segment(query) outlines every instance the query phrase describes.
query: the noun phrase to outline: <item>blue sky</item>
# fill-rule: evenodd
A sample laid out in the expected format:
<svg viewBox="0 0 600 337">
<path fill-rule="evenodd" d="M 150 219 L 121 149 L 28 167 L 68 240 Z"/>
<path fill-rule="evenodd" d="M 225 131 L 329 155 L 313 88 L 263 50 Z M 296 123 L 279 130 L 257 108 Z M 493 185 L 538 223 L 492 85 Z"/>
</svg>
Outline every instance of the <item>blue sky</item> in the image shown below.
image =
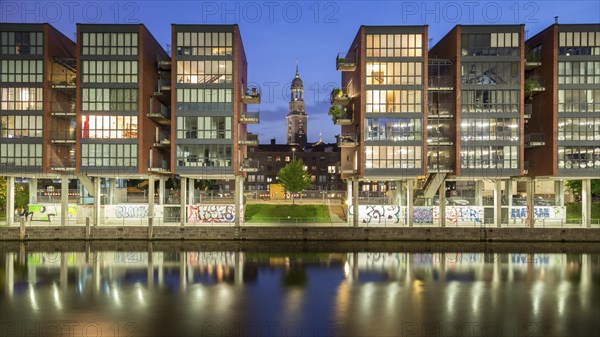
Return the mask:
<svg viewBox="0 0 600 337">
<path fill-rule="evenodd" d="M 332 88 L 340 82 L 341 76 L 335 69 L 335 58 L 337 53 L 346 51 L 361 25 L 429 25 L 429 36 L 433 45 L 456 24 L 526 24 L 526 36 L 532 36 L 554 22 L 554 16 L 559 15 L 559 23 L 600 23 L 600 1 L 341 1 L 156 1 L 152 0 L 136 1 L 103 0 L 99 1 L 59 1 L 3 0 L 0 4 L 0 22 L 49 22 L 74 40 L 76 23 L 144 23 L 164 48 L 170 41 L 170 27 L 171 23 L 190 24 L 239 24 L 249 64 L 249 80 L 262 86 L 261 124 L 250 128 L 259 134 L 261 142 L 268 142 L 270 138 L 276 138 L 278 142 L 285 142 L 285 117 L 287 113 L 289 97 L 289 85 L 294 76 L 296 60 L 299 61 L 301 76 L 304 82 L 309 141 L 317 141 L 321 132 L 325 141 L 333 142 L 335 134 L 339 133 L 339 126 L 333 125 L 327 113 L 329 106 L 327 97 Z"/>
</svg>

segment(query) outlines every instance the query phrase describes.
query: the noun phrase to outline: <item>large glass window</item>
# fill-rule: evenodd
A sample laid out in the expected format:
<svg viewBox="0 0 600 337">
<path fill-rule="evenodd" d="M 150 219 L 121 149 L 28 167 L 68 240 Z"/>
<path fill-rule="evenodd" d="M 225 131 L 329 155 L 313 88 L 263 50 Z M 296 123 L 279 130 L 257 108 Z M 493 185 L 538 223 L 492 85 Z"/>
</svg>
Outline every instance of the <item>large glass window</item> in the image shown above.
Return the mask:
<svg viewBox="0 0 600 337">
<path fill-rule="evenodd" d="M 232 111 L 233 107 L 232 100 L 232 89 L 177 89 L 177 101 L 176 106 L 178 111 Z"/>
<path fill-rule="evenodd" d="M 462 145 L 460 152 L 461 168 L 466 169 L 487 169 L 491 168 L 500 169 L 518 169 L 518 146 L 468 146 Z"/>
<path fill-rule="evenodd" d="M 519 56 L 519 33 L 513 32 L 515 33 L 466 33 L 462 34 L 462 54 L 466 56 Z"/>
<path fill-rule="evenodd" d="M 0 93 L 0 110 L 4 111 L 11 110 L 43 110 L 43 88 L 1 88 Z"/>
<path fill-rule="evenodd" d="M 562 61 L 558 63 L 558 84 L 600 84 L 600 61 L 583 61 L 579 62 L 575 61 L 566 62 Z"/>
<path fill-rule="evenodd" d="M 422 84 L 422 62 L 367 62 L 366 83 L 368 85 L 418 85 Z"/>
<path fill-rule="evenodd" d="M 82 90 L 82 111 L 138 111 L 138 90 L 134 89 L 84 88 Z"/>
<path fill-rule="evenodd" d="M 559 55 L 564 55 L 568 56 L 573 55 L 600 55 L 600 32 L 559 32 Z"/>
<path fill-rule="evenodd" d="M 519 69 L 519 62 L 461 62 L 461 80 L 463 84 L 491 85 L 508 84 L 518 85 L 520 76 Z"/>
<path fill-rule="evenodd" d="M 43 60 L 0 60 L 0 82 L 26 82 L 41 83 L 43 80 Z"/>
<path fill-rule="evenodd" d="M 37 138 L 42 137 L 42 116 L 24 115 L 9 115 L 7 116 L 0 116 L 0 138 L 30 138 L 34 137 Z"/>
<path fill-rule="evenodd" d="M 461 108 L 463 113 L 494 113 L 498 112 L 509 113 L 518 113 L 519 103 L 519 90 L 461 90 Z"/>
<path fill-rule="evenodd" d="M 82 55 L 138 55 L 138 33 L 82 33 Z"/>
<path fill-rule="evenodd" d="M 420 119 L 402 118 L 367 118 L 365 137 L 365 140 L 370 141 L 392 141 L 415 140 L 421 140 L 423 131 L 422 128 L 422 123 Z"/>
<path fill-rule="evenodd" d="M 190 83 L 194 84 L 199 83 L 232 83 L 232 61 L 224 60 L 214 60 L 210 61 L 177 61 L 177 83 Z"/>
<path fill-rule="evenodd" d="M 232 139 L 232 117 L 177 117 L 177 139 Z"/>
<path fill-rule="evenodd" d="M 452 142 L 454 133 L 452 129 L 453 120 L 448 118 L 439 118 L 431 119 L 431 117 L 428 121 L 427 130 L 427 142 Z"/>
<path fill-rule="evenodd" d="M 423 37 L 422 34 L 369 34 L 366 36 L 367 40 L 367 50 L 366 48 L 367 57 L 422 57 L 422 41 Z"/>
<path fill-rule="evenodd" d="M 86 167 L 101 166 L 108 167 L 131 166 L 138 166 L 138 161 L 137 144 L 81 144 L 82 152 L 82 166 Z"/>
<path fill-rule="evenodd" d="M 558 112 L 600 112 L 600 89 L 558 89 Z"/>
<path fill-rule="evenodd" d="M 177 55 L 232 55 L 232 48 L 233 44 L 231 32 L 177 32 Z"/>
<path fill-rule="evenodd" d="M 199 167 L 230 167 L 232 164 L 232 145 L 219 145 L 211 144 L 209 145 L 177 145 L 176 157 L 178 166 Z"/>
<path fill-rule="evenodd" d="M 134 116 L 109 116 L 85 115 L 82 118 L 82 138 L 87 139 L 120 139 L 137 138 L 138 128 L 138 117 Z"/>
<path fill-rule="evenodd" d="M 422 146 L 365 146 L 365 153 L 366 159 L 365 164 L 367 169 L 385 169 L 396 168 L 417 169 L 422 168 Z"/>
<path fill-rule="evenodd" d="M 422 112 L 422 90 L 366 90 L 366 113 L 392 113 L 409 112 L 418 113 Z"/>
<path fill-rule="evenodd" d="M 5 55 L 14 54 L 22 54 L 43 55 L 43 32 L 0 32 L 0 39 L 1 53 Z"/>
<path fill-rule="evenodd" d="M 600 170 L 600 146 L 558 146 L 558 169 L 591 169 Z"/>
<path fill-rule="evenodd" d="M 519 123 L 517 118 L 508 118 L 482 119 L 479 118 L 475 119 L 461 119 L 461 140 L 466 141 L 519 141 Z"/>
<path fill-rule="evenodd" d="M 114 61 L 116 60 L 108 61 L 89 61 L 85 60 L 82 61 L 83 69 L 82 77 L 84 83 L 138 83 L 138 61 Z"/>
<path fill-rule="evenodd" d="M 600 141 L 600 118 L 558 118 L 558 140 L 575 141 Z"/>
<path fill-rule="evenodd" d="M 2 143 L 0 146 L 0 166 L 42 166 L 42 144 L 20 144 Z"/>
</svg>

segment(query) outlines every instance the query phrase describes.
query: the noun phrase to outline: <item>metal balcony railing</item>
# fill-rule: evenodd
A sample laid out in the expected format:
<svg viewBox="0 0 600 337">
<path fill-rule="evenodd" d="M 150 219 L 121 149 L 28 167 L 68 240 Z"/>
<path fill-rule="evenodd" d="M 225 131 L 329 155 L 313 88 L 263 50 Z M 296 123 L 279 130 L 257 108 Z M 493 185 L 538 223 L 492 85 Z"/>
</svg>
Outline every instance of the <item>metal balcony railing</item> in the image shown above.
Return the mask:
<svg viewBox="0 0 600 337">
<path fill-rule="evenodd" d="M 242 102 L 245 104 L 259 104 L 261 100 L 260 87 L 251 87 L 246 90 L 246 92 L 243 92 L 242 97 Z"/>
<path fill-rule="evenodd" d="M 65 130 L 53 130 L 50 132 L 51 136 L 51 142 L 54 143 L 74 143 L 76 140 L 76 133 L 75 129 L 69 129 Z"/>
<path fill-rule="evenodd" d="M 350 56 L 346 53 L 339 53 L 336 58 L 336 69 L 339 71 L 354 71 L 356 68 L 356 63 L 354 59 L 349 57 Z"/>
<path fill-rule="evenodd" d="M 338 88 L 334 88 L 330 94 L 330 100 L 332 105 L 347 105 L 350 101 L 351 99 L 347 92 L 347 90 L 345 90 Z"/>
<path fill-rule="evenodd" d="M 246 138 L 244 139 L 240 139 L 238 143 L 241 145 L 258 145 L 258 134 L 251 133 L 247 133 Z"/>
<path fill-rule="evenodd" d="M 434 115 L 453 116 L 455 111 L 455 105 L 451 103 L 439 103 L 435 104 L 429 104 L 428 107 L 428 115 L 430 116 Z"/>
<path fill-rule="evenodd" d="M 239 119 L 240 123 L 245 124 L 258 124 L 260 121 L 260 110 L 256 109 L 257 110 L 246 111 L 242 112 Z"/>
<path fill-rule="evenodd" d="M 353 122 L 354 112 L 350 109 L 346 109 L 337 119 L 336 117 L 334 124 L 337 125 L 351 125 Z"/>
<path fill-rule="evenodd" d="M 340 135 L 337 136 L 337 143 L 339 147 L 355 147 L 359 145 L 358 136 L 359 135 L 351 135 L 349 134 L 344 136 Z"/>
<path fill-rule="evenodd" d="M 51 158 L 50 161 L 50 166 L 52 170 L 58 170 L 56 171 L 65 170 L 67 171 L 74 170 L 76 166 L 76 159 L 73 157 L 68 157 L 64 158 Z"/>
<path fill-rule="evenodd" d="M 532 104 L 525 104 L 524 107 L 524 118 L 528 119 L 531 118 L 533 110 Z"/>
<path fill-rule="evenodd" d="M 452 90 L 454 86 L 454 80 L 452 76 L 444 75 L 441 75 L 437 76 L 430 76 L 428 79 L 428 89 L 431 90 Z"/>
<path fill-rule="evenodd" d="M 244 159 L 241 166 L 240 167 L 240 171 L 243 172 L 258 172 L 259 168 L 259 162 L 251 159 Z"/>
<path fill-rule="evenodd" d="M 75 102 L 64 102 L 52 101 L 50 105 L 51 110 L 51 114 L 54 116 L 74 116 L 76 113 L 76 106 Z"/>
<path fill-rule="evenodd" d="M 544 146 L 545 144 L 545 134 L 541 133 L 532 133 L 534 134 L 529 134 L 525 135 L 524 139 L 524 143 L 527 147 L 531 147 Z"/>
</svg>

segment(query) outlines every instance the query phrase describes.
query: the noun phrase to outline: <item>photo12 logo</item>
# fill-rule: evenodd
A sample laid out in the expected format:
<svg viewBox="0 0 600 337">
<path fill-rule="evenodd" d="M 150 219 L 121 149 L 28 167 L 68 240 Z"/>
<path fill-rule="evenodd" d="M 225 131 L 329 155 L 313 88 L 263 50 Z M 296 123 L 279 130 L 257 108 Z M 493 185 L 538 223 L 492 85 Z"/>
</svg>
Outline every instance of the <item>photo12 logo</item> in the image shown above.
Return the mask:
<svg viewBox="0 0 600 337">
<path fill-rule="evenodd" d="M 478 22 L 487 23 L 511 22 L 516 24 L 523 23 L 538 23 L 536 16 L 539 11 L 539 5 L 535 2 L 511 2 L 507 1 L 497 2 L 459 1 L 461 2 L 449 1 L 415 1 L 413 2 L 402 2 L 401 14 L 402 22 L 405 23 L 418 21 L 424 24 L 439 23 L 443 22 L 452 23 L 463 23 L 470 24 Z"/>
<path fill-rule="evenodd" d="M 52 23 L 64 22 L 67 23 L 114 23 L 131 24 L 140 23 L 139 13 L 140 9 L 138 2 L 106 1 L 92 1 L 88 2 L 68 1 L 0 1 L 0 22 L 16 22 L 20 23 L 25 22 Z"/>
<path fill-rule="evenodd" d="M 201 12 L 200 17 L 202 23 L 239 23 L 243 22 L 248 23 L 257 23 L 262 22 L 273 23 L 277 22 L 294 23 L 304 22 L 307 23 L 338 23 L 339 6 L 337 2 L 325 2 L 317 1 L 313 2 L 297 1 L 267 1 L 261 2 L 247 1 L 225 1 L 215 2 L 205 1 L 201 3 Z"/>
</svg>

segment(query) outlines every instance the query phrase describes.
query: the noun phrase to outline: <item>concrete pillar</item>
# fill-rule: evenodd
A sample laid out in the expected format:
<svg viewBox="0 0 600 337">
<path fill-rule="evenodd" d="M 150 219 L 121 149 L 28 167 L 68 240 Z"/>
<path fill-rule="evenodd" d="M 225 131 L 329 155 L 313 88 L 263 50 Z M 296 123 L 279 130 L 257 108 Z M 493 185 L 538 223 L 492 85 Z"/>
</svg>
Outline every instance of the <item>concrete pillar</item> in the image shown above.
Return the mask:
<svg viewBox="0 0 600 337">
<path fill-rule="evenodd" d="M 116 193 L 116 178 L 110 178 L 108 179 L 109 187 L 107 204 L 114 204 L 118 202 L 122 202 L 122 200 L 117 200 Z M 130 200 L 126 200 L 127 202 Z"/>
<path fill-rule="evenodd" d="M 236 175 L 235 178 L 234 200 L 235 220 L 235 226 L 240 226 L 241 220 L 241 194 L 243 197 L 243 193 L 240 190 L 240 180 L 244 178 L 241 176 Z"/>
<path fill-rule="evenodd" d="M 591 179 L 583 179 L 582 182 L 582 225 L 586 227 L 591 227 L 591 207 L 592 203 L 591 190 Z"/>
<path fill-rule="evenodd" d="M 181 176 L 180 180 L 181 184 L 180 189 L 180 222 L 181 226 L 185 226 L 187 221 L 187 178 Z"/>
<path fill-rule="evenodd" d="M 512 207 L 512 203 L 513 187 L 513 183 L 512 179 L 508 179 L 506 182 L 506 189 L 507 203 L 509 207 Z"/>
<path fill-rule="evenodd" d="M 564 206 L 564 181 L 562 180 L 558 180 L 554 181 L 555 201 L 555 205 L 558 206 Z"/>
<path fill-rule="evenodd" d="M 501 191 L 501 187 L 502 181 L 497 179 L 494 183 L 493 199 L 494 205 L 494 223 L 495 223 L 497 227 L 501 227 L 502 219 L 501 214 L 502 204 L 501 195 L 502 197 Z"/>
<path fill-rule="evenodd" d="M 96 226 L 100 225 L 101 202 L 101 179 L 100 177 L 96 177 L 93 182 L 94 186 L 94 219 L 94 223 Z"/>
<path fill-rule="evenodd" d="M 15 180 L 14 176 L 6 176 L 7 183 L 6 206 L 6 217 L 7 225 L 13 225 L 15 220 L 15 202 L 14 204 L 15 196 Z"/>
<path fill-rule="evenodd" d="M 192 178 L 188 178 L 188 204 L 192 205 L 193 204 L 195 203 L 194 193 L 195 191 L 195 180 Z"/>
<path fill-rule="evenodd" d="M 347 178 L 346 182 L 347 188 L 347 197 L 346 202 L 344 206 L 348 209 L 350 205 L 353 205 L 352 180 Z M 348 211 L 347 219 L 348 225 L 352 227 L 353 221 L 353 217 L 351 218 L 349 213 Z M 353 212 L 356 212 L 356 209 L 353 209 Z"/>
<path fill-rule="evenodd" d="M 413 203 L 414 195 L 414 180 L 410 179 L 406 181 L 406 191 L 407 217 L 407 221 L 409 226 L 411 227 L 413 226 L 414 218 L 413 206 L 414 202 Z"/>
<path fill-rule="evenodd" d="M 439 208 L 440 226 L 445 228 L 446 224 L 446 216 L 445 218 L 446 210 L 446 201 L 445 184 L 445 180 L 440 186 L 438 193 L 439 195 L 438 199 L 439 201 Z"/>
<path fill-rule="evenodd" d="M 37 178 L 33 178 L 29 179 L 29 204 L 37 204 L 38 184 Z"/>
<path fill-rule="evenodd" d="M 63 226 L 67 225 L 68 221 L 68 188 L 69 180 L 67 176 L 63 175 L 61 178 L 61 213 L 60 217 L 61 221 L 61 226 Z"/>
<path fill-rule="evenodd" d="M 150 227 L 155 220 L 154 217 L 155 210 L 154 212 L 155 199 L 154 197 L 155 191 L 155 179 L 153 176 L 149 176 L 148 181 L 148 192 L 149 196 L 148 209 L 148 216 L 149 222 L 148 224 Z"/>
<path fill-rule="evenodd" d="M 159 188 L 158 192 L 159 200 L 159 205 L 163 205 L 165 201 L 165 179 L 164 177 L 160 177 L 159 180 Z"/>
<path fill-rule="evenodd" d="M 535 184 L 535 179 L 531 178 L 532 179 L 528 179 L 526 187 L 527 193 L 527 202 L 528 222 L 528 226 L 529 228 L 533 228 L 535 223 L 534 206 Z"/>
<path fill-rule="evenodd" d="M 483 204 L 483 200 L 482 195 L 483 195 L 482 191 L 483 185 L 483 181 L 479 180 L 476 180 L 475 183 L 475 196 L 475 205 L 478 206 L 482 206 Z"/>
<path fill-rule="evenodd" d="M 354 213 L 353 211 L 353 225 L 354 227 L 358 227 L 359 221 L 359 182 L 358 177 L 354 177 L 352 181 L 352 186 L 353 196 L 352 200 Z"/>
<path fill-rule="evenodd" d="M 238 187 L 240 192 L 239 194 L 240 214 L 240 219 L 239 217 L 240 223 L 241 224 L 243 224 L 244 221 L 243 216 L 243 210 L 245 206 L 244 197 L 244 177 L 242 176 L 240 176 L 239 183 L 239 187 L 236 186 L 237 189 Z"/>
</svg>

